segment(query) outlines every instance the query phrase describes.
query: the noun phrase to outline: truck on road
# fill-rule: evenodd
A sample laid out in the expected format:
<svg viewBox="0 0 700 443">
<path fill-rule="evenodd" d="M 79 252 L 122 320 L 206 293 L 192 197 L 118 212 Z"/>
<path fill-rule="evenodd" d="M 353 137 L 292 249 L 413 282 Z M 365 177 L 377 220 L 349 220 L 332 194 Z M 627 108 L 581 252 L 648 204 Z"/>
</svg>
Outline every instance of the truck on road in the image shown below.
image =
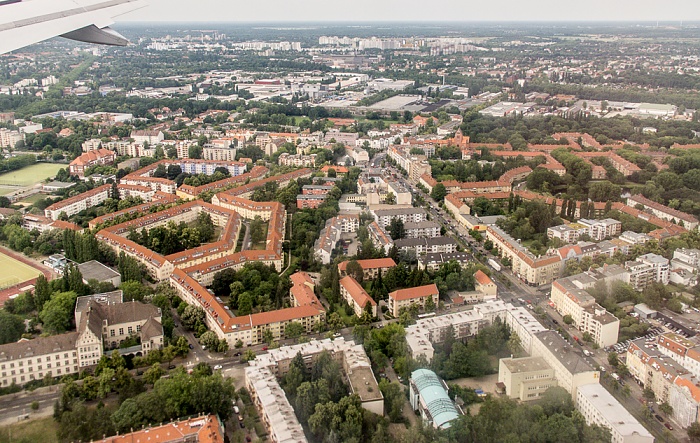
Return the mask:
<svg viewBox="0 0 700 443">
<path fill-rule="evenodd" d="M 498 271 L 501 271 L 502 268 L 500 264 L 495 260 L 491 258 L 489 259 L 488 260 L 488 264 L 493 268 Z"/>
</svg>

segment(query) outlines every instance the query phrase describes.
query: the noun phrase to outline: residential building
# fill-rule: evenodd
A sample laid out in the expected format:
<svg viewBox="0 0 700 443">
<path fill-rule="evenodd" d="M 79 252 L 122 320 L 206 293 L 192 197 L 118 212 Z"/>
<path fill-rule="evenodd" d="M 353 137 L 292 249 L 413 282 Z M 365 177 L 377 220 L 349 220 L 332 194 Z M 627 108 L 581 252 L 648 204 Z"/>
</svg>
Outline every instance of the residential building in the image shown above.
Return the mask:
<svg viewBox="0 0 700 443">
<path fill-rule="evenodd" d="M 363 270 L 363 279 L 375 279 L 380 273 L 383 275 L 390 269 L 396 266 L 396 264 L 392 258 L 381 258 L 379 259 L 375 259 L 357 260 L 357 262 Z M 338 264 L 338 269 L 341 276 L 347 275 L 346 268 L 349 261 L 345 261 Z"/>
<path fill-rule="evenodd" d="M 427 213 L 423 208 L 406 207 L 402 208 L 382 209 L 372 210 L 375 220 L 381 227 L 385 227 L 389 226 L 392 220 L 395 219 L 401 220 L 404 224 L 409 223 L 418 223 L 428 221 Z"/>
<path fill-rule="evenodd" d="M 422 270 L 427 270 L 434 273 L 437 270 L 445 263 L 452 261 L 458 262 L 462 267 L 466 267 L 470 262 L 470 258 L 468 253 L 459 251 L 455 251 L 450 253 L 428 253 L 418 258 L 418 268 Z"/>
<path fill-rule="evenodd" d="M 601 385 L 596 383 L 579 386 L 574 398 L 577 410 L 581 413 L 588 425 L 599 425 L 610 430 L 613 443 L 654 443 L 654 438 L 645 427 L 641 424 Z"/>
<path fill-rule="evenodd" d="M 183 420 L 146 428 L 121 435 L 106 437 L 100 440 L 95 440 L 94 443 L 134 443 L 138 442 L 159 443 L 223 443 L 225 437 L 223 425 L 216 415 L 204 415 L 193 417 Z"/>
<path fill-rule="evenodd" d="M 410 222 L 404 223 L 404 230 L 407 238 L 434 238 L 440 236 L 441 230 L 441 225 L 434 221 L 425 221 L 421 222 Z"/>
<path fill-rule="evenodd" d="M 424 421 L 437 429 L 445 429 L 450 427 L 450 422 L 458 418 L 459 414 L 454 404 L 448 395 L 448 388 L 444 382 L 432 371 L 427 369 L 419 369 L 412 372 L 409 381 L 409 400 L 413 410 L 418 412 Z"/>
<path fill-rule="evenodd" d="M 488 295 L 497 296 L 497 288 L 496 284 L 492 281 L 490 277 L 480 270 L 477 270 L 474 275 L 475 285 L 475 289 L 483 294 Z"/>
<path fill-rule="evenodd" d="M 606 347 L 617 343 L 620 323 L 618 319 L 595 302 L 595 298 L 585 290 L 593 287 L 600 279 L 590 273 L 582 273 L 573 276 L 557 279 L 552 285 L 550 299 L 558 313 L 564 316 L 570 316 L 574 324 L 582 333 L 588 333 L 593 341 L 600 347 Z"/>
<path fill-rule="evenodd" d="M 659 255 L 650 253 L 637 257 L 637 261 L 652 266 L 654 274 L 654 280 L 659 283 L 667 285 L 670 277 L 669 260 Z"/>
<path fill-rule="evenodd" d="M 163 133 L 161 131 L 143 130 L 136 130 L 131 132 L 130 136 L 134 141 L 135 143 L 143 145 L 144 143 L 148 143 L 150 145 L 155 145 L 162 142 L 165 138 Z"/>
<path fill-rule="evenodd" d="M 353 341 L 347 341 L 341 337 L 333 339 L 315 340 L 305 343 L 272 349 L 249 362 L 250 367 L 246 368 L 246 383 L 251 391 L 252 397 L 257 397 L 263 392 L 256 386 L 252 386 L 252 381 L 256 380 L 255 375 L 260 372 L 267 381 L 263 386 L 269 389 L 280 389 L 281 394 L 276 401 L 286 402 L 286 398 L 277 380 L 285 376 L 289 370 L 293 359 L 300 353 L 303 357 L 306 368 L 310 371 L 317 360 L 322 354 L 327 354 L 341 366 L 342 374 L 350 388 L 352 394 L 356 394 L 359 398 L 363 408 L 381 416 L 384 414 L 384 399 L 372 370 L 370 361 L 363 347 Z M 265 409 L 263 415 L 275 410 L 273 402 L 263 405 L 256 402 L 259 412 L 264 405 Z M 278 434 L 276 420 L 270 420 L 266 425 L 273 434 Z M 272 374 L 276 387 L 271 384 L 272 380 L 266 374 Z M 272 440 L 290 442 L 298 440 Z M 293 422 L 284 418 L 288 425 Z M 293 411 L 289 418 L 295 417 Z M 264 400 L 259 398 L 260 403 Z"/>
<path fill-rule="evenodd" d="M 8 129 L 4 128 L 0 128 L 0 148 L 10 148 L 14 149 L 17 143 L 24 140 L 23 135 L 19 131 L 15 131 Z"/>
<path fill-rule="evenodd" d="M 359 217 L 352 215 L 339 215 L 327 221 L 314 245 L 314 255 L 322 264 L 326 265 L 331 263 L 331 257 L 343 233 L 347 233 L 356 232 L 359 228 Z"/>
<path fill-rule="evenodd" d="M 676 377 L 670 388 L 668 403 L 673 409 L 672 417 L 682 428 L 687 428 L 696 422 L 700 421 L 700 387 L 698 387 L 697 377 L 687 374 Z"/>
<path fill-rule="evenodd" d="M 116 158 L 116 154 L 112 151 L 102 148 L 90 151 L 89 151 L 74 159 L 69 165 L 69 171 L 71 175 L 76 175 L 80 177 L 85 177 L 85 173 L 90 167 L 100 165 L 109 165 L 113 164 Z"/>
<path fill-rule="evenodd" d="M 608 218 L 608 219 L 599 220 L 583 219 L 578 220 L 578 224 L 585 226 L 591 239 L 595 241 L 603 241 L 605 238 L 618 236 L 621 232 L 622 225 L 620 221 Z"/>
<path fill-rule="evenodd" d="M 416 257 L 422 255 L 430 253 L 451 253 L 457 251 L 457 244 L 455 240 L 450 237 L 444 236 L 437 236 L 439 237 L 425 238 L 405 238 L 394 241 L 394 245 L 396 246 L 398 251 L 406 253 L 413 253 Z"/>
<path fill-rule="evenodd" d="M 422 286 L 398 290 L 389 293 L 389 309 L 394 317 L 398 319 L 401 308 L 408 308 L 413 305 L 418 305 L 421 310 L 425 310 L 428 300 L 432 301 L 433 309 L 438 306 L 439 300 L 439 292 L 436 284 L 431 284 Z"/>
<path fill-rule="evenodd" d="M 625 268 L 628 272 L 628 276 L 627 283 L 631 285 L 636 290 L 641 292 L 650 284 L 655 280 L 656 272 L 653 266 L 649 264 L 636 261 L 627 261 L 625 264 Z"/>
<path fill-rule="evenodd" d="M 441 343 L 446 339 L 447 335 L 451 330 L 455 339 L 462 339 L 476 335 L 483 327 L 491 324 L 498 318 L 507 324 L 520 339 L 522 348 L 527 352 L 531 351 L 532 338 L 533 334 L 546 330 L 532 315 L 525 307 L 517 307 L 499 300 L 493 300 L 474 305 L 473 309 L 421 319 L 406 329 L 406 340 L 412 357 L 416 359 L 423 355 L 430 363 L 434 353 L 433 343 Z"/>
<path fill-rule="evenodd" d="M 532 341 L 531 356 L 539 356 L 543 358 L 548 365 L 554 369 L 555 377 L 559 385 L 568 391 L 572 396 L 576 396 L 576 391 L 580 386 L 595 383 L 599 383 L 600 373 L 585 359 L 565 340 L 555 331 L 544 330 L 533 334 Z"/>
<path fill-rule="evenodd" d="M 44 211 L 46 217 L 54 221 L 58 220 L 62 213 L 69 217 L 77 214 L 91 207 L 99 205 L 109 198 L 112 189 L 112 185 L 106 184 L 83 193 L 76 195 L 55 203 L 47 207 Z"/>
<path fill-rule="evenodd" d="M 544 359 L 540 357 L 532 357 L 514 358 L 504 358 L 499 360 L 499 370 L 498 381 L 505 385 L 506 395 L 511 398 L 515 398 L 521 401 L 539 400 L 550 387 L 557 386 L 557 382 L 554 376 L 554 370 L 548 366 Z"/>
<path fill-rule="evenodd" d="M 684 227 L 689 230 L 693 230 L 697 228 L 699 223 L 698 219 L 694 216 L 680 211 L 650 200 L 639 194 L 631 196 L 627 200 L 627 205 L 633 208 L 641 206 L 643 210 L 649 212 L 655 216 L 665 220 L 671 221 Z"/>
<path fill-rule="evenodd" d="M 487 238 L 492 241 L 496 253 L 510 260 L 513 273 L 530 285 L 536 286 L 550 283 L 556 279 L 560 274 L 563 268 L 564 262 L 558 255 L 548 255 L 536 257 L 516 240 L 506 233 L 500 228 L 494 225 L 488 225 L 486 231 Z"/>
<path fill-rule="evenodd" d="M 547 234 L 548 238 L 557 238 L 566 243 L 572 244 L 577 242 L 580 236 L 585 233 L 588 234 L 588 229 L 586 226 L 579 224 L 565 224 L 547 228 Z"/>
<path fill-rule="evenodd" d="M 367 310 L 372 313 L 372 317 L 377 317 L 377 304 L 357 281 L 351 276 L 345 276 L 339 280 L 340 289 L 340 293 L 343 298 L 350 306 L 357 317 L 362 317 L 363 313 Z"/>
</svg>

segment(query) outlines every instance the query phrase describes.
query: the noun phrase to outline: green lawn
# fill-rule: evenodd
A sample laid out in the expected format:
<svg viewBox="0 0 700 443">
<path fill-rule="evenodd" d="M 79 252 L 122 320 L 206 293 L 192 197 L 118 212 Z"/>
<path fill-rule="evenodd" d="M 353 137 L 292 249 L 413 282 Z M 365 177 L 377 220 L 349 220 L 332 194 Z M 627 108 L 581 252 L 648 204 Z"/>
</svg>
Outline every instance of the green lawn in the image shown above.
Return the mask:
<svg viewBox="0 0 700 443">
<path fill-rule="evenodd" d="M 0 443 L 13 442 L 13 443 L 46 442 L 54 442 L 58 440 L 56 434 L 59 427 L 52 416 L 44 418 L 24 421 L 0 428 Z"/>
<path fill-rule="evenodd" d="M 47 195 L 41 194 L 35 194 L 20 201 L 18 202 L 21 204 L 25 203 L 28 204 L 33 204 L 47 197 Z"/>
<path fill-rule="evenodd" d="M 21 283 L 36 277 L 42 273 L 39 270 L 12 258 L 4 254 L 0 253 L 0 269 L 3 269 L 3 273 L 0 276 L 0 288 L 4 288 Z"/>
<path fill-rule="evenodd" d="M 38 163 L 18 170 L 0 174 L 0 185 L 29 186 L 42 182 L 47 178 L 55 176 L 59 170 L 67 166 L 63 164 L 47 163 Z M 0 192 L 4 192 L 4 188 Z M 12 190 L 5 192 L 8 193 Z"/>
</svg>

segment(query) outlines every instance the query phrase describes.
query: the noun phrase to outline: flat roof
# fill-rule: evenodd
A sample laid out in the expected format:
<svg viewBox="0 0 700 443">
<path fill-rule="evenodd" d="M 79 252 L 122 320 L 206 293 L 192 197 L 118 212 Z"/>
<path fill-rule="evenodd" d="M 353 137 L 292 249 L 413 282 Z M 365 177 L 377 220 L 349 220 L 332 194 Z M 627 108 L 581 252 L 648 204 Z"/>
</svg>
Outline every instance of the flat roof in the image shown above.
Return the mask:
<svg viewBox="0 0 700 443">
<path fill-rule="evenodd" d="M 577 396 L 585 398 L 606 420 L 606 422 L 618 435 L 627 436 L 637 435 L 649 438 L 653 438 L 647 429 L 643 426 L 601 385 L 596 383 L 583 385 L 578 387 Z"/>
<path fill-rule="evenodd" d="M 536 371 L 548 370 L 552 369 L 542 357 L 537 356 L 535 357 L 511 358 L 500 359 L 502 363 L 508 368 L 511 373 L 520 373 Z"/>
<path fill-rule="evenodd" d="M 116 277 L 120 277 L 120 274 L 112 269 L 101 263 L 97 261 L 93 260 L 78 265 L 78 269 L 79 269 L 82 275 L 84 280 L 89 280 L 94 279 L 100 281 L 111 279 Z"/>
</svg>

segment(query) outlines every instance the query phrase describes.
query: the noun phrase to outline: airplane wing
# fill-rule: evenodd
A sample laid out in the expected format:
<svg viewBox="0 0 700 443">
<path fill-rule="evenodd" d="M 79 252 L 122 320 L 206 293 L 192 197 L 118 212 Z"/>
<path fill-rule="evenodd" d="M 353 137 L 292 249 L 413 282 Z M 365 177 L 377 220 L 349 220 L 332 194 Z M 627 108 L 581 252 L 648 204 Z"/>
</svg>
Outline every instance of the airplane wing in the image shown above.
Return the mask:
<svg viewBox="0 0 700 443">
<path fill-rule="evenodd" d="M 71 39 L 90 43 L 123 46 L 129 44 L 127 39 L 109 27 L 116 17 L 146 6 L 146 0 L 0 0 L 0 55 L 56 36 L 61 36 Z"/>
</svg>

